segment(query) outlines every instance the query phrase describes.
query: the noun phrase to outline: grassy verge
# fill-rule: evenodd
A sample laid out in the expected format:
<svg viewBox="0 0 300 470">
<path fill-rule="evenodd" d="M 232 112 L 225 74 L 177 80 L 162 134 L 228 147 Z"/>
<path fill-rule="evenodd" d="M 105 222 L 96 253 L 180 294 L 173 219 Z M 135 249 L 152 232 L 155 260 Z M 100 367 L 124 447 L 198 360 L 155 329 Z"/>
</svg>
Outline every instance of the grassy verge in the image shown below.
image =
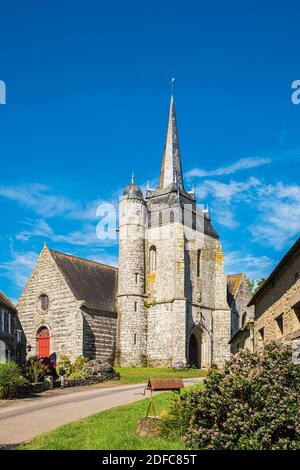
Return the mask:
<svg viewBox="0 0 300 470">
<path fill-rule="evenodd" d="M 116 371 L 120 373 L 121 377 L 120 383 L 127 384 L 142 383 L 147 382 L 149 378 L 188 378 L 203 377 L 207 375 L 207 371 L 200 369 L 192 369 L 194 368 L 178 371 L 168 368 L 146 368 L 148 367 L 137 368 L 129 367 L 131 368 L 121 367 L 117 367 Z"/>
<path fill-rule="evenodd" d="M 19 449 L 36 450 L 100 450 L 174 450 L 180 450 L 185 448 L 179 438 L 172 440 L 167 440 L 160 438 L 140 437 L 135 434 L 137 420 L 145 416 L 148 403 L 148 399 L 144 399 L 129 405 L 126 405 L 111 409 L 78 421 L 62 426 L 51 432 L 36 437 L 30 443 L 20 446 Z M 173 397 L 173 393 L 162 393 L 154 397 L 156 412 L 159 413 L 163 410 L 167 409 Z"/>
</svg>

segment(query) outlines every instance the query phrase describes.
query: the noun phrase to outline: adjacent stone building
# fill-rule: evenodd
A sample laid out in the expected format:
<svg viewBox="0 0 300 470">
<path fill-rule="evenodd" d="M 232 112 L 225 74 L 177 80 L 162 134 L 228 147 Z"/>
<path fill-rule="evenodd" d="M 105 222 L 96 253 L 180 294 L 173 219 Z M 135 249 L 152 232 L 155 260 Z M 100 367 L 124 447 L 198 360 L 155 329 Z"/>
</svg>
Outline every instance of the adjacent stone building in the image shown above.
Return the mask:
<svg viewBox="0 0 300 470">
<path fill-rule="evenodd" d="M 256 293 L 249 304 L 249 306 L 255 306 L 254 342 L 254 349 L 260 351 L 264 345 L 273 341 L 289 343 L 293 346 L 298 344 L 300 348 L 300 245 L 300 237 L 278 264 L 265 282 Z"/>
<path fill-rule="evenodd" d="M 230 341 L 231 353 L 235 354 L 237 352 L 241 349 L 246 348 L 253 352 L 254 346 L 253 326 L 254 322 L 254 307 L 248 305 L 252 298 L 252 294 L 248 281 L 244 273 L 229 275 L 227 277 L 227 296 L 228 304 L 231 309 L 231 337 Z"/>
<path fill-rule="evenodd" d="M 159 186 L 153 190 L 149 188 L 144 196 L 141 190 L 133 181 L 125 188 L 120 204 L 119 281 L 118 286 L 118 329 L 117 356 L 121 365 L 133 365 L 170 366 L 176 362 L 195 364 L 199 367 L 209 367 L 212 363 L 221 364 L 230 355 L 231 311 L 227 302 L 227 281 L 223 266 L 224 256 L 220 242 L 207 211 L 197 205 L 195 193 L 185 189 L 182 172 L 174 100 L 172 95 L 171 99 L 165 146 L 160 174 Z"/>
<path fill-rule="evenodd" d="M 114 360 L 116 335 L 116 307 L 115 303 L 117 291 L 117 269 L 113 267 L 50 250 L 45 244 L 35 267 L 17 304 L 19 316 L 27 341 L 27 349 L 30 355 L 51 356 L 56 360 L 61 354 L 68 355 L 72 360 L 81 355 L 89 358 L 93 358 L 111 362 Z"/>
<path fill-rule="evenodd" d="M 0 363 L 9 359 L 17 362 L 22 363 L 25 358 L 25 340 L 20 322 L 19 321 L 16 308 L 12 302 L 0 291 Z"/>
</svg>

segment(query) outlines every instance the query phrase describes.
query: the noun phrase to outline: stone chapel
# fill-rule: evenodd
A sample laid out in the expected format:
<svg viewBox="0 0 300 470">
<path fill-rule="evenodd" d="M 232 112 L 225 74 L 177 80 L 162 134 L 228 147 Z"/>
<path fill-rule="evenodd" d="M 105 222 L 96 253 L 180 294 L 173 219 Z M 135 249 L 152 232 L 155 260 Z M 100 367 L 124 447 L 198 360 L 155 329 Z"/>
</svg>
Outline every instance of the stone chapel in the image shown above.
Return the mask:
<svg viewBox="0 0 300 470">
<path fill-rule="evenodd" d="M 230 354 L 230 338 L 239 327 L 238 317 L 248 302 L 235 302 L 241 312 L 232 309 L 228 302 L 228 279 L 224 272 L 224 257 L 219 238 L 207 210 L 197 204 L 195 193 L 185 188 L 182 169 L 174 100 L 172 95 L 158 188 L 148 188 L 144 195 L 133 179 L 125 189 L 119 203 L 119 269 L 52 250 L 45 246 L 21 296 L 17 305 L 18 313 L 26 339 L 28 354 L 52 355 L 56 358 L 65 353 L 73 359 L 79 355 L 118 363 L 122 366 L 140 366 L 169 367 L 177 363 L 194 364 L 198 367 L 208 367 L 214 364 L 221 365 Z"/>
</svg>

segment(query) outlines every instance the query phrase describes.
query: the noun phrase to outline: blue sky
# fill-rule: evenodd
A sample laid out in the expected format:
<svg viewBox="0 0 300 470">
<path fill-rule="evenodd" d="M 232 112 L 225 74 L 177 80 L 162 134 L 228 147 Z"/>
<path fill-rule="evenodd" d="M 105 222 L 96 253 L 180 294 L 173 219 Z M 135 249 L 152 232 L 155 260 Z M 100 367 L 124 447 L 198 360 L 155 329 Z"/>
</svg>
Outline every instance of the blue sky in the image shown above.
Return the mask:
<svg viewBox="0 0 300 470">
<path fill-rule="evenodd" d="M 300 152 L 300 107 L 291 103 L 291 83 L 299 78 L 300 7 L 298 2 L 268 1 L 150 1 L 43 1 L 1 1 L 0 58 L 0 77 L 7 85 L 7 105 L 0 105 L 0 212 L 1 218 L 0 243 L 0 289 L 16 301 L 44 241 L 52 248 L 109 263 L 117 264 L 117 241 L 101 242 L 94 235 L 98 219 L 94 212 L 99 201 L 115 202 L 134 171 L 136 182 L 144 186 L 149 179 L 153 185 L 159 174 L 169 103 L 169 79 L 174 74 L 176 78 L 175 97 L 183 167 L 187 188 L 195 186 L 199 203 L 208 204 L 225 252 L 226 272 L 244 271 L 254 279 L 267 275 L 300 233 L 300 210 L 299 160 Z"/>
</svg>

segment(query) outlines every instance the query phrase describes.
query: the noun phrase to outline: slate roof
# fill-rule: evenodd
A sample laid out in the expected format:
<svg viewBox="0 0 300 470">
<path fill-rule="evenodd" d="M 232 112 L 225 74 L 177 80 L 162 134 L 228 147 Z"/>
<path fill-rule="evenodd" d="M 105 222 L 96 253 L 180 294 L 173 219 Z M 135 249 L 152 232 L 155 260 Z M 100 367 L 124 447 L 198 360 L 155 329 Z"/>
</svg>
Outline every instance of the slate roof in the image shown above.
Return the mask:
<svg viewBox="0 0 300 470">
<path fill-rule="evenodd" d="M 16 311 L 16 309 L 15 305 L 3 294 L 4 293 L 0 291 L 0 304 L 5 307 L 12 310 Z"/>
<path fill-rule="evenodd" d="M 167 131 L 165 141 L 165 146 L 164 150 L 159 183 L 159 187 L 162 189 L 165 188 L 171 184 L 176 181 L 179 187 L 183 189 L 183 179 L 179 144 L 178 133 L 176 119 L 176 115 L 174 99 L 173 94 L 171 97 L 169 114 L 168 121 Z"/>
<path fill-rule="evenodd" d="M 87 308 L 107 312 L 116 312 L 115 304 L 117 295 L 117 287 L 118 269 L 114 267 L 52 250 L 49 250 L 56 264 L 63 275 L 77 300 L 82 300 Z"/>
<path fill-rule="evenodd" d="M 170 207 L 178 205 L 181 203 L 190 205 L 191 203 L 195 211 L 196 207 L 196 199 L 194 193 L 188 193 L 184 190 L 179 188 L 177 183 L 175 183 L 167 188 L 147 191 L 146 197 L 148 210 L 151 212 L 153 206 L 157 212 L 158 211 L 167 207 L 172 208 Z M 204 226 L 204 233 L 213 237 L 214 238 L 219 239 L 219 235 L 217 233 L 213 225 L 210 217 L 207 212 L 202 211 L 204 220 L 203 224 Z M 198 205 L 198 211 L 201 211 L 200 207 Z"/>
<path fill-rule="evenodd" d="M 134 176 L 132 176 L 132 179 L 130 184 L 124 189 L 123 196 L 125 196 L 128 198 L 132 198 L 144 200 L 143 194 L 141 189 L 135 184 L 134 180 Z"/>
</svg>

